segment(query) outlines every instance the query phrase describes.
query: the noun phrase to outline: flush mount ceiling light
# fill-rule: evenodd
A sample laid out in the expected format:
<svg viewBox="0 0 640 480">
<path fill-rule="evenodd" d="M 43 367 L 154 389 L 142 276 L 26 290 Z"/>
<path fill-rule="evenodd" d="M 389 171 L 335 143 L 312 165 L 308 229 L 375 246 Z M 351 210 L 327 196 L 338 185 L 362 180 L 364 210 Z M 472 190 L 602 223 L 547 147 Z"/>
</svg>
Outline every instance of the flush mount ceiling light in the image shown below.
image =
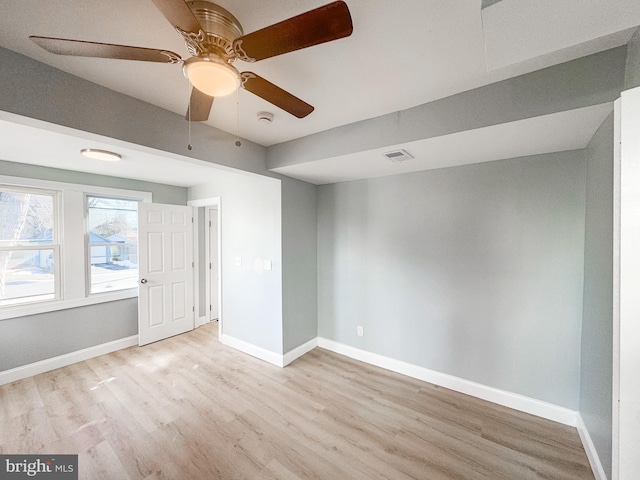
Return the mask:
<svg viewBox="0 0 640 480">
<path fill-rule="evenodd" d="M 81 150 L 81 154 L 86 157 L 91 159 L 105 161 L 117 161 L 121 160 L 121 155 L 116 153 L 104 150 L 87 148 Z"/>
<path fill-rule="evenodd" d="M 240 74 L 236 68 L 215 55 L 210 54 L 189 58 L 184 63 L 183 70 L 185 77 L 187 77 L 192 85 L 201 92 L 212 97 L 220 97 L 228 95 L 236 91 L 240 85 Z"/>
</svg>

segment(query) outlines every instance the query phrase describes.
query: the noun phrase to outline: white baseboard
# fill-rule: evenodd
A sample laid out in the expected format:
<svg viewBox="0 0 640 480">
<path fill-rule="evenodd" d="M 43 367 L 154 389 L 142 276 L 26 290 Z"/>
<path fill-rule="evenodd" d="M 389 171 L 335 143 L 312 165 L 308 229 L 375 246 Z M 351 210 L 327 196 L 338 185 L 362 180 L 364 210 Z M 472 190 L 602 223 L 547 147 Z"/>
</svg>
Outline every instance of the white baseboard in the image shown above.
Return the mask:
<svg viewBox="0 0 640 480">
<path fill-rule="evenodd" d="M 298 358 L 309 352 L 318 346 L 318 338 L 316 337 L 284 354 L 283 359 L 283 367 L 291 363 Z"/>
<path fill-rule="evenodd" d="M 588 459 L 596 480 L 608 480 L 598 455 L 597 451 L 589 433 L 588 428 L 579 412 L 577 415 L 577 429 Z"/>
<path fill-rule="evenodd" d="M 52 370 L 63 367 L 92 358 L 106 354 L 132 346 L 138 345 L 138 335 L 132 336 L 105 343 L 33 363 L 0 372 L 0 385 L 6 384 Z"/>
<path fill-rule="evenodd" d="M 318 339 L 314 338 L 304 344 L 297 347 L 282 355 L 267 350 L 223 333 L 219 338 L 220 342 L 226 345 L 279 367 L 284 367 L 305 354 L 317 347 L 318 343 Z"/>
<path fill-rule="evenodd" d="M 283 361 L 283 355 L 278 354 L 230 336 L 227 334 L 222 334 L 219 338 L 220 342 L 233 348 L 277 366 L 282 367 L 284 366 Z"/>
<path fill-rule="evenodd" d="M 570 409 L 521 395 L 476 383 L 471 381 L 418 366 L 366 351 L 324 338 L 318 337 L 318 343 L 319 347 L 389 370 L 482 399 L 517 410 L 567 425 L 575 427 L 577 420 L 577 412 Z"/>
</svg>

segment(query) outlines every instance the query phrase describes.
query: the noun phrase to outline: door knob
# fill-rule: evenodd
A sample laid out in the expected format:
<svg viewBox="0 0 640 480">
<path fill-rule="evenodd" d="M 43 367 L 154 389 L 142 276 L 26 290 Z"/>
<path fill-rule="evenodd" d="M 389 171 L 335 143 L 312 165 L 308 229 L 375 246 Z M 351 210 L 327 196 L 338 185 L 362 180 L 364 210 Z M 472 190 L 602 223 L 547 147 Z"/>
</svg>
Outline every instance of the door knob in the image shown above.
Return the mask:
<svg viewBox="0 0 640 480">
<path fill-rule="evenodd" d="M 147 283 L 147 279 L 143 278 L 140 280 L 140 283 L 145 284 Z"/>
</svg>

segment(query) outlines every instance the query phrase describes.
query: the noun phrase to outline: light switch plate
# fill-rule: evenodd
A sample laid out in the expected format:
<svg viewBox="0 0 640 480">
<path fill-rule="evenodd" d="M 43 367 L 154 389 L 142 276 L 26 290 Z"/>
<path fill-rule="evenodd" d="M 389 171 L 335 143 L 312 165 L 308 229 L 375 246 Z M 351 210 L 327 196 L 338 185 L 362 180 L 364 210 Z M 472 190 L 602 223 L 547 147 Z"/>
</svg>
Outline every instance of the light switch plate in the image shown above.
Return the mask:
<svg viewBox="0 0 640 480">
<path fill-rule="evenodd" d="M 270 260 L 264 260 L 264 270 L 272 270 L 272 261 Z"/>
<path fill-rule="evenodd" d="M 242 265 L 242 257 L 238 256 L 235 258 L 235 262 L 236 266 L 241 267 Z"/>
</svg>

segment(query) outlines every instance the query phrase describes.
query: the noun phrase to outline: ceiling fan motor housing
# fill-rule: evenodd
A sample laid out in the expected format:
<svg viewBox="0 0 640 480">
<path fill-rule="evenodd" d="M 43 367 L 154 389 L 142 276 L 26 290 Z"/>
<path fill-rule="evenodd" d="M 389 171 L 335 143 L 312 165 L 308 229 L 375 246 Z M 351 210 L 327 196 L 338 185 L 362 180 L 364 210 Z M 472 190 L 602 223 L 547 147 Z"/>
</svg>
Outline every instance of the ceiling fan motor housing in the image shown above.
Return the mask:
<svg viewBox="0 0 640 480">
<path fill-rule="evenodd" d="M 187 47 L 192 55 L 199 55 L 214 54 L 219 56 L 229 63 L 235 59 L 233 47 L 233 40 L 243 35 L 243 30 L 241 24 L 230 12 L 218 5 L 208 0 L 195 0 L 193 1 L 188 1 L 187 4 L 201 25 L 204 32 L 204 38 L 197 38 L 195 42 L 187 40 Z"/>
</svg>

